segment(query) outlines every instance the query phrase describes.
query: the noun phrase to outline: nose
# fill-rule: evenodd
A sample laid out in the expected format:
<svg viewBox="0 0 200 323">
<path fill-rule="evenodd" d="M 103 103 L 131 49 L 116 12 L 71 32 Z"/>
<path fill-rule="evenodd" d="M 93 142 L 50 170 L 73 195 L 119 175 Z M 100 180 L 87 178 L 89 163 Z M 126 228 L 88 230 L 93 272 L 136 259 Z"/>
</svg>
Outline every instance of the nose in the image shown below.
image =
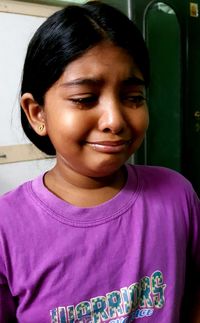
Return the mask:
<svg viewBox="0 0 200 323">
<path fill-rule="evenodd" d="M 99 119 L 99 130 L 103 132 L 110 132 L 114 134 L 121 133 L 124 129 L 126 125 L 126 122 L 124 113 L 121 104 L 119 100 L 113 99 L 109 102 L 104 102 L 103 107 L 101 111 L 101 115 Z"/>
</svg>

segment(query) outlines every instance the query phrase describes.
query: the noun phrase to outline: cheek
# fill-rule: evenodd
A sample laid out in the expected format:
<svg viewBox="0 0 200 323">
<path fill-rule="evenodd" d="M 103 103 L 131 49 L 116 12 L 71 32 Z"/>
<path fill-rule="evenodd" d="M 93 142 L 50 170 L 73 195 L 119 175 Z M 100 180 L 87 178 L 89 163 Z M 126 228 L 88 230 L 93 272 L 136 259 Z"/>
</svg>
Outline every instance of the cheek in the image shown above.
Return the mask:
<svg viewBox="0 0 200 323">
<path fill-rule="evenodd" d="M 148 129 L 149 121 L 149 116 L 147 108 L 143 109 L 138 109 L 137 113 L 134 114 L 131 119 L 132 121 L 132 126 L 136 134 L 137 133 L 138 135 L 142 134 L 141 135 L 145 134 L 146 130 Z"/>
<path fill-rule="evenodd" d="M 47 130 L 50 137 L 58 137 L 56 138 L 60 140 L 71 141 L 76 140 L 78 141 L 83 140 L 94 124 L 94 123 L 93 119 L 88 117 L 87 114 L 83 112 L 82 110 L 80 114 L 79 111 L 69 111 L 69 110 L 62 113 L 56 114 L 48 119 L 47 120 Z"/>
</svg>

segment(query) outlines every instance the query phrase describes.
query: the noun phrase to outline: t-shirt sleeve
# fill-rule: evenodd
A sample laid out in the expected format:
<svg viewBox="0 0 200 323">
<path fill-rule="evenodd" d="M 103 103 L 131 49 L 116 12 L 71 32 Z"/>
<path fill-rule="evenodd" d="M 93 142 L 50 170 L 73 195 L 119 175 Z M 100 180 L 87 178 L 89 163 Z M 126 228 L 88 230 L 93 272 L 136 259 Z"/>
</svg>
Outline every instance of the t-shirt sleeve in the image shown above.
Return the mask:
<svg viewBox="0 0 200 323">
<path fill-rule="evenodd" d="M 1 323 L 16 322 L 16 308 L 14 300 L 12 296 L 8 287 L 8 285 L 0 283 L 0 321 Z"/>
<path fill-rule="evenodd" d="M 192 252 L 191 256 L 194 264 L 198 273 L 200 274 L 200 201 L 198 197 L 194 191 L 192 195 L 192 196 L 190 216 L 190 221 L 191 225 L 190 230 L 190 239 Z"/>
<path fill-rule="evenodd" d="M 11 294 L 7 281 L 5 274 L 5 265 L 2 258 L 1 249 L 0 250 L 0 322 L 2 323 L 6 323 L 10 322 L 14 323 L 17 322 L 16 315 L 16 304 L 15 299 Z"/>
<path fill-rule="evenodd" d="M 200 304 L 200 201 L 196 194 L 193 190 L 188 201 L 190 204 L 190 238 L 188 248 L 188 261 L 187 265 L 188 271 L 187 276 L 186 274 L 185 299 L 183 305 L 183 312 L 182 314 L 184 318 L 184 322 L 199 322 L 200 316 L 200 310 L 199 312 Z"/>
</svg>

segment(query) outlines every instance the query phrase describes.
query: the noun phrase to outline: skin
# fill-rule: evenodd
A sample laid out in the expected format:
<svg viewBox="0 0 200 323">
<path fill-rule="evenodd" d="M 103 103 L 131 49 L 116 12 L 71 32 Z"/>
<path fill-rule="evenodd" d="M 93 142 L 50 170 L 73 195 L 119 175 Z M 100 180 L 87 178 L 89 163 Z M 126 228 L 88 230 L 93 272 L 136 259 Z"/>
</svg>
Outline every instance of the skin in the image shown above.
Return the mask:
<svg viewBox="0 0 200 323">
<path fill-rule="evenodd" d="M 109 42 L 102 42 L 88 51 L 80 57 L 70 63 L 56 83 L 48 90 L 45 96 L 45 102 L 43 107 L 39 106 L 30 92 L 22 95 L 21 104 L 33 129 L 40 135 L 48 134 L 56 150 L 56 166 L 46 174 L 44 181 L 48 189 L 61 198 L 77 206 L 91 206 L 99 204 L 113 197 L 124 185 L 126 177 L 123 165 L 127 160 L 138 148 L 142 142 L 148 126 L 148 112 L 145 97 L 145 89 L 143 76 L 131 57 L 125 51 Z M 41 124 L 45 125 L 44 130 L 38 130 Z"/>
<path fill-rule="evenodd" d="M 94 47 L 79 58 L 69 64 L 60 78 L 47 92 L 45 96 L 45 104 L 41 108 L 30 93 L 26 93 L 22 96 L 21 104 L 33 129 L 41 136 L 49 135 L 57 153 L 57 161 L 55 167 L 45 175 L 44 182 L 47 188 L 62 199 L 80 207 L 87 207 L 100 204 L 113 197 L 124 185 L 126 178 L 123 166 L 127 160 L 139 147 L 142 142 L 148 126 L 148 112 L 145 97 L 145 88 L 142 74 L 130 56 L 123 50 L 108 42 L 103 42 Z M 191 323 L 200 323 L 200 294 L 196 299 L 198 303 L 190 316 Z M 39 130 L 41 123 L 45 126 L 43 130 Z"/>
</svg>

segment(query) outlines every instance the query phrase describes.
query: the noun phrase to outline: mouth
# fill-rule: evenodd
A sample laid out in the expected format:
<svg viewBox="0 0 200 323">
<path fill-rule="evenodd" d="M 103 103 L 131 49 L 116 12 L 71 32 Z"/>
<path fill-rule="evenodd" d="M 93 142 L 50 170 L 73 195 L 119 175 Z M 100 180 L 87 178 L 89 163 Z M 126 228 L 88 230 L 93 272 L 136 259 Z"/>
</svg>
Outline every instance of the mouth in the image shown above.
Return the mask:
<svg viewBox="0 0 200 323">
<path fill-rule="evenodd" d="M 91 142 L 87 142 L 87 146 L 88 145 L 93 149 L 96 151 L 100 152 L 109 153 L 117 153 L 125 151 L 129 145 L 134 141 L 132 140 L 120 140 L 118 141 L 105 141 Z"/>
</svg>

